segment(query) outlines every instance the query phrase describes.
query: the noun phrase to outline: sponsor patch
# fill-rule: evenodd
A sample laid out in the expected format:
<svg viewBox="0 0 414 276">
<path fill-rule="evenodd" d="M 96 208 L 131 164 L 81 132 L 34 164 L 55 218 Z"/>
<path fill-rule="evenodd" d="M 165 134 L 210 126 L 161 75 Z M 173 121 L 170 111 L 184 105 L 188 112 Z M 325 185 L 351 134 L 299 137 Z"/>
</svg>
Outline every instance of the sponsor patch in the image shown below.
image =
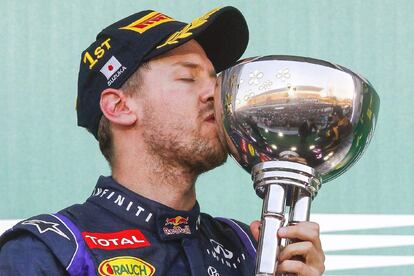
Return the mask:
<svg viewBox="0 0 414 276">
<path fill-rule="evenodd" d="M 129 256 L 121 256 L 105 260 L 101 262 L 98 268 L 99 275 L 104 276 L 127 275 L 143 275 L 150 276 L 154 275 L 155 271 L 155 267 L 149 263 L 141 259 L 135 257 Z"/>
<path fill-rule="evenodd" d="M 157 49 L 169 45 L 175 44 L 179 42 L 179 40 L 186 38 L 192 35 L 193 34 L 191 31 L 205 24 L 210 16 L 222 8 L 217 8 L 208 12 L 204 15 L 195 19 L 190 23 L 185 26 L 180 30 L 172 34 L 165 42 L 158 46 L 157 45 Z"/>
<path fill-rule="evenodd" d="M 220 276 L 220 275 L 215 267 L 211 266 L 209 266 L 207 270 L 209 276 Z"/>
<path fill-rule="evenodd" d="M 134 229 L 136 230 L 126 230 L 118 232 L 106 233 L 81 232 L 85 241 L 89 248 L 94 249 L 112 250 L 121 249 L 126 249 L 147 247 L 151 245 L 150 243 L 140 230 Z"/>
<path fill-rule="evenodd" d="M 210 239 L 210 244 L 211 242 L 212 249 L 206 249 L 207 253 L 220 263 L 227 266 L 227 267 L 236 269 L 238 268 L 238 264 L 240 264 L 246 260 L 244 253 L 241 253 L 241 255 L 236 255 L 231 251 L 227 249 L 220 243 L 212 239 Z"/>
<path fill-rule="evenodd" d="M 115 57 L 116 56 L 112 56 L 104 65 L 100 70 L 100 71 L 106 78 L 108 80 L 120 69 L 122 65 L 121 64 Z"/>
<path fill-rule="evenodd" d="M 153 216 L 153 214 L 144 208 L 140 203 L 132 201 L 123 194 L 109 189 L 104 189 L 97 187 L 99 188 L 95 188 L 91 196 L 92 199 L 97 200 L 105 200 L 111 202 L 114 207 L 119 209 L 125 211 L 125 213 L 136 219 L 144 221 L 147 223 L 149 223 Z"/>
<path fill-rule="evenodd" d="M 57 223 L 40 220 L 35 219 L 33 220 L 27 220 L 22 222 L 21 224 L 26 225 L 31 225 L 36 227 L 40 234 L 43 234 L 47 232 L 53 232 L 69 240 L 71 239 L 59 228 L 59 224 Z"/>
<path fill-rule="evenodd" d="M 165 224 L 164 225 L 163 230 L 166 235 L 183 234 L 191 234 L 191 232 L 190 228 L 188 224 L 189 218 L 187 217 L 177 216 L 173 218 L 166 218 Z"/>
<path fill-rule="evenodd" d="M 125 29 L 130 30 L 137 32 L 141 34 L 149 29 L 166 22 L 175 21 L 174 19 L 168 16 L 158 12 L 152 12 L 147 15 L 139 19 L 124 27 L 119 28 L 121 29 Z"/>
</svg>

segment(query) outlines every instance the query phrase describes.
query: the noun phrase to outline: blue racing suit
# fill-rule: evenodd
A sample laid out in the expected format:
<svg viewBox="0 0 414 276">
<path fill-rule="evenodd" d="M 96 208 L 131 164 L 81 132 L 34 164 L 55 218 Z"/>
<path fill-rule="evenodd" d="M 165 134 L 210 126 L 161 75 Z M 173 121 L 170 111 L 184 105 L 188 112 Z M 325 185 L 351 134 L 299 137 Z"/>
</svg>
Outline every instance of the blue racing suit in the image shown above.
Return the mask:
<svg viewBox="0 0 414 276">
<path fill-rule="evenodd" d="M 201 212 L 198 203 L 189 211 L 178 211 L 134 193 L 116 182 L 112 177 L 100 177 L 92 194 L 85 203 L 71 206 L 55 214 L 40 215 L 18 223 L 0 237 L 0 275 L 154 275 L 191 275 L 195 276 L 254 275 L 255 252 L 256 244 L 247 226 L 237 221 L 221 218 L 214 218 Z"/>
</svg>

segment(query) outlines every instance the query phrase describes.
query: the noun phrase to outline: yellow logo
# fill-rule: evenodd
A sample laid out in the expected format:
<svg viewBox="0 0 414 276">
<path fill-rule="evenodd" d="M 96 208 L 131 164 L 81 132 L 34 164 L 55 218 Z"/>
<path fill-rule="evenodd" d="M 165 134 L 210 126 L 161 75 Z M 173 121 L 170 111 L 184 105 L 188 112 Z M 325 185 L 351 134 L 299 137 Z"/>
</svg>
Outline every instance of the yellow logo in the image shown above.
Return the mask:
<svg viewBox="0 0 414 276">
<path fill-rule="evenodd" d="M 250 144 L 248 144 L 248 147 L 250 155 L 253 156 L 255 155 L 255 151 L 254 147 Z"/>
<path fill-rule="evenodd" d="M 93 53 L 85 52 L 84 56 L 83 57 L 83 63 L 89 63 L 89 69 L 92 69 L 94 66 L 98 61 L 98 60 L 102 58 L 108 49 L 109 50 L 111 47 L 110 43 L 110 38 L 108 38 L 103 42 L 102 42 L 100 46 L 96 47 Z"/>
<path fill-rule="evenodd" d="M 147 15 L 139 19 L 124 27 L 119 28 L 122 29 L 126 29 L 131 30 L 137 32 L 141 34 L 149 29 L 154 27 L 160 24 L 171 21 L 175 21 L 174 19 L 168 16 L 158 12 L 152 12 Z"/>
<path fill-rule="evenodd" d="M 130 256 L 121 256 L 105 260 L 101 262 L 98 268 L 98 271 L 101 276 L 130 275 L 139 275 L 152 276 L 155 272 L 155 267 L 141 259 Z"/>
<path fill-rule="evenodd" d="M 184 28 L 179 31 L 178 31 L 173 34 L 162 44 L 158 46 L 157 45 L 157 49 L 163 47 L 167 45 L 170 45 L 178 43 L 180 39 L 183 39 L 188 37 L 194 34 L 190 31 L 201 26 L 206 23 L 209 17 L 216 12 L 222 8 L 217 8 L 210 11 L 204 15 L 195 19 L 190 23 L 185 26 Z"/>
</svg>

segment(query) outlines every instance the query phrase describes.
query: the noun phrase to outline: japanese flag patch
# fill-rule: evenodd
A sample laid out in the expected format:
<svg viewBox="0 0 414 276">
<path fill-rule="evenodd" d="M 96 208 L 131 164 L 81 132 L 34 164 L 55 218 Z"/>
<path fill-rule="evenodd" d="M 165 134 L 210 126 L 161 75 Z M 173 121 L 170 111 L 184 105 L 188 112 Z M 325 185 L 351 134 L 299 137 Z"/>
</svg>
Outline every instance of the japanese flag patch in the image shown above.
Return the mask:
<svg viewBox="0 0 414 276">
<path fill-rule="evenodd" d="M 108 80 L 113 76 L 122 65 L 121 64 L 113 55 L 105 64 L 100 70 L 100 71 L 107 79 Z"/>
</svg>

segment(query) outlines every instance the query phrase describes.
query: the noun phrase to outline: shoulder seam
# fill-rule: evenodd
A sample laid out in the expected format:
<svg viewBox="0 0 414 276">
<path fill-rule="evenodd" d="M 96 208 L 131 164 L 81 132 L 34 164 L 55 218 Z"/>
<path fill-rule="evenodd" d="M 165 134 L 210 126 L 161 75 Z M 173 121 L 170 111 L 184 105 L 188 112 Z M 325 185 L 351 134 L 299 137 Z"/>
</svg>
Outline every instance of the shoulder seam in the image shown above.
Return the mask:
<svg viewBox="0 0 414 276">
<path fill-rule="evenodd" d="M 67 226 L 65 222 L 61 220 L 58 216 L 54 214 L 49 214 L 54 217 L 62 223 L 69 231 L 72 235 L 75 242 L 76 246 L 75 252 L 73 254 L 69 263 L 66 268 L 67 271 L 71 265 L 78 251 L 79 246 L 75 235 L 71 229 Z"/>
<path fill-rule="evenodd" d="M 233 220 L 231 219 L 220 217 L 216 217 L 217 220 L 224 223 L 234 230 L 239 237 L 246 248 L 246 249 L 251 257 L 255 258 L 256 256 L 256 249 L 251 239 L 251 238 L 241 226 Z M 248 244 L 246 240 L 246 238 L 248 240 Z M 241 236 L 244 235 L 245 237 Z"/>
</svg>

